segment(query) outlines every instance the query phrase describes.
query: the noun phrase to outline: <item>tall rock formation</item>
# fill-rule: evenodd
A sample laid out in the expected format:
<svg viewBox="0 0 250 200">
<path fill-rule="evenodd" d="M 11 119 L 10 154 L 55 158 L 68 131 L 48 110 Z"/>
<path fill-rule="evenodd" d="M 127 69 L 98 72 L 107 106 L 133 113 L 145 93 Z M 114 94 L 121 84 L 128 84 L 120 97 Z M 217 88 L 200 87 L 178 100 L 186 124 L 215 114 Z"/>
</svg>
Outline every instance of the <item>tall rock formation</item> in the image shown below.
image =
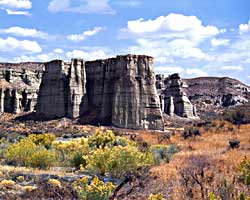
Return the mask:
<svg viewBox="0 0 250 200">
<path fill-rule="evenodd" d="M 37 99 L 37 96 L 41 79 L 42 70 L 44 65 L 41 63 L 20 63 L 16 64 L 6 63 L 0 63 L 0 113 L 7 112 L 16 114 L 21 112 L 28 111 L 34 111 Z"/>
<path fill-rule="evenodd" d="M 76 118 L 80 116 L 81 108 L 85 95 L 85 87 L 86 81 L 85 68 L 84 61 L 80 59 L 72 59 L 71 63 L 66 63 L 60 60 L 56 60 L 49 62 L 45 64 L 45 70 L 42 77 L 42 81 L 40 86 L 37 107 L 36 112 L 38 116 L 43 117 L 48 119 L 59 118 L 63 117 Z"/>
<path fill-rule="evenodd" d="M 187 96 L 184 89 L 186 86 L 181 79 L 179 75 L 180 74 L 173 74 L 166 78 L 163 78 L 162 75 L 158 75 L 157 78 L 157 82 L 156 87 L 157 85 L 159 95 L 162 100 L 162 108 L 167 115 L 172 116 L 176 115 L 181 117 L 193 119 L 191 118 L 198 118 L 195 107 L 191 102 Z"/>
<path fill-rule="evenodd" d="M 40 88 L 37 109 L 37 114 L 46 118 L 65 117 L 76 118 L 82 116 L 87 117 L 94 112 L 96 122 L 109 122 L 115 126 L 123 128 L 144 129 L 156 129 L 163 130 L 164 126 L 160 104 L 155 85 L 155 76 L 153 72 L 153 58 L 148 56 L 125 55 L 103 60 L 90 61 L 85 63 L 81 60 L 74 60 L 69 64 L 59 61 L 53 61 L 46 64 L 45 70 Z"/>
<path fill-rule="evenodd" d="M 160 105 L 155 86 L 155 76 L 153 70 L 153 58 L 148 56 L 126 55 L 128 56 L 118 56 L 115 58 L 104 60 L 99 60 L 91 62 L 86 62 L 87 84 L 87 91 L 89 105 L 90 109 L 94 109 L 99 113 L 97 117 L 101 120 L 109 120 L 115 126 L 124 128 L 147 129 L 158 129 L 163 130 L 164 127 Z"/>
</svg>

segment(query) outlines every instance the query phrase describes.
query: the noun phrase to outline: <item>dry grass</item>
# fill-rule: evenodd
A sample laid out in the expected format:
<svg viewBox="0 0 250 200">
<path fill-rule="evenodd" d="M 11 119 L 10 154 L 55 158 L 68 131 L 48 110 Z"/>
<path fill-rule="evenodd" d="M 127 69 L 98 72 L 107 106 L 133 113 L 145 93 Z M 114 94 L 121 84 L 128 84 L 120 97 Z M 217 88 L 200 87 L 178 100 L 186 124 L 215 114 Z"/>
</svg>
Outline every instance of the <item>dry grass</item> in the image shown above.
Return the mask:
<svg viewBox="0 0 250 200">
<path fill-rule="evenodd" d="M 224 174 L 231 174 L 237 171 L 237 167 L 244 157 L 250 158 L 250 125 L 243 125 L 238 132 L 236 128 L 232 131 L 228 131 L 228 127 L 234 126 L 226 121 L 224 127 L 219 130 L 217 127 L 213 128 L 207 131 L 203 128 L 201 128 L 202 136 L 195 138 L 183 139 L 180 132 L 175 131 L 175 135 L 171 137 L 170 141 L 163 141 L 164 144 L 175 144 L 181 148 L 181 152 L 177 153 L 174 157 L 170 163 L 159 166 L 156 166 L 151 169 L 151 172 L 156 176 L 165 181 L 169 180 L 173 177 L 177 176 L 177 169 L 184 164 L 186 158 L 192 155 L 206 155 L 210 157 L 214 162 L 213 164 Z M 140 138 L 150 144 L 157 144 L 159 134 L 150 134 L 146 133 L 141 135 L 140 134 Z M 229 139 L 236 139 L 240 140 L 240 148 L 236 149 L 229 149 Z"/>
<path fill-rule="evenodd" d="M 50 170 L 42 170 L 33 168 L 21 167 L 12 166 L 6 165 L 0 165 L 0 171 L 4 173 L 5 174 L 20 174 L 18 173 L 26 174 L 43 175 L 43 174 L 52 175 L 56 175 L 60 177 L 67 176 L 75 175 L 72 173 L 68 173 L 66 168 L 50 168 Z"/>
</svg>

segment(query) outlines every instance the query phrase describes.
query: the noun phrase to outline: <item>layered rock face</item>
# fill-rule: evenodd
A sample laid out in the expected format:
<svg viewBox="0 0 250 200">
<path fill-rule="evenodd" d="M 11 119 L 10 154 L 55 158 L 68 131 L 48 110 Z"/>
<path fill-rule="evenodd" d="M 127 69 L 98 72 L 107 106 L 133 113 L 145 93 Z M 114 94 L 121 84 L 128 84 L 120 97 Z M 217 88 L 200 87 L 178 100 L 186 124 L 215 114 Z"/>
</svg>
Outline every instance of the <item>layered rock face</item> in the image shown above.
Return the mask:
<svg viewBox="0 0 250 200">
<path fill-rule="evenodd" d="M 182 81 L 179 75 L 180 74 L 173 74 L 166 78 L 165 79 L 163 75 L 157 75 L 157 83 L 156 85 L 158 90 L 158 94 L 160 95 L 162 109 L 166 114 L 170 116 L 174 116 L 176 115 L 180 117 L 188 118 L 192 119 L 193 118 L 198 118 L 195 107 L 191 102 L 187 96 L 184 90 L 185 85 Z"/>
<path fill-rule="evenodd" d="M 42 77 L 42 81 L 40 86 L 37 107 L 36 112 L 38 116 L 49 119 L 64 117 L 75 118 L 80 116 L 82 100 L 84 99 L 86 78 L 84 61 L 79 59 L 73 59 L 70 64 L 63 61 L 59 60 L 52 61 L 45 64 L 45 70 Z"/>
<path fill-rule="evenodd" d="M 246 104 L 250 101 L 250 87 L 244 84 L 237 80 L 225 77 L 221 78 L 213 77 L 202 77 L 200 78 L 188 79 L 182 80 L 189 86 L 185 90 L 188 96 L 195 105 L 197 105 L 197 109 L 201 112 L 206 111 L 212 111 L 216 109 Z"/>
<path fill-rule="evenodd" d="M 250 102 L 250 87 L 244 84 L 237 80 L 225 77 L 221 78 L 215 77 L 202 77 L 190 79 L 181 79 L 176 73 L 166 78 L 162 75 L 156 75 L 156 84 L 157 90 L 161 100 L 161 108 L 169 115 L 176 114 L 180 116 L 185 116 L 192 117 L 192 105 L 193 107 L 193 116 L 196 117 L 196 109 L 200 116 L 204 116 L 209 112 L 216 112 L 227 107 L 243 105 Z M 176 112 L 174 109 L 176 103 L 174 100 L 176 95 L 177 99 L 181 99 L 178 104 Z M 183 105 L 186 111 L 182 112 Z"/>
<path fill-rule="evenodd" d="M 5 63 L 1 63 L 0 66 L 0 113 L 6 112 L 13 113 L 17 114 L 23 111 L 33 111 L 35 108 L 37 100 L 37 96 L 41 79 L 43 64 L 41 63 L 25 63 L 15 64 Z"/>
<path fill-rule="evenodd" d="M 127 55 L 109 59 L 86 62 L 79 60 L 74 60 L 69 64 L 59 61 L 53 61 L 46 64 L 45 70 L 40 88 L 37 109 L 37 114 L 46 118 L 65 117 L 76 118 L 80 116 L 87 116 L 95 112 L 95 120 L 99 122 L 109 122 L 115 126 L 123 128 L 142 129 L 156 129 L 163 130 L 164 126 L 160 104 L 155 85 L 155 76 L 153 72 L 153 58 L 146 56 Z"/>
</svg>

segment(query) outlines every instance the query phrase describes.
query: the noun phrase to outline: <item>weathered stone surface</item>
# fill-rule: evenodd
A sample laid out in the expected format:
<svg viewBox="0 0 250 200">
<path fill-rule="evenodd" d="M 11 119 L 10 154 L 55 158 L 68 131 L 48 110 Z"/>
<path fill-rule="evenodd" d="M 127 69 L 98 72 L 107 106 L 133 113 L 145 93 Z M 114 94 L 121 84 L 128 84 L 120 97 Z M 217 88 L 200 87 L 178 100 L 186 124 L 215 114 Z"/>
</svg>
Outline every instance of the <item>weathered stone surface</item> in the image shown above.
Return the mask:
<svg viewBox="0 0 250 200">
<path fill-rule="evenodd" d="M 43 66 L 41 63 L 22 63 L 16 64 L 4 63 L 0 63 L 0 113 L 6 112 L 15 113 L 15 114 L 24 111 L 34 111 L 37 99 L 37 95 L 40 83 Z"/>
<path fill-rule="evenodd" d="M 221 78 L 213 77 L 199 77 L 201 78 L 188 79 L 182 80 L 189 86 L 184 89 L 187 95 L 193 104 L 195 104 L 199 113 L 211 112 L 215 110 L 222 109 L 226 107 L 236 106 L 245 104 L 249 102 L 250 98 L 250 87 L 244 84 L 237 80 L 225 77 Z"/>
<path fill-rule="evenodd" d="M 126 55 L 128 56 L 118 56 L 115 58 L 86 63 L 87 75 L 87 85 L 93 85 L 92 92 L 88 93 L 89 102 L 92 102 L 92 106 L 98 108 L 96 109 L 101 111 L 99 117 L 105 119 L 111 119 L 112 124 L 118 127 L 142 129 L 163 129 L 163 125 L 162 114 L 160 109 L 160 105 L 155 86 L 155 76 L 153 72 L 153 58 L 148 56 Z M 97 68 L 97 71 L 93 70 Z"/>
<path fill-rule="evenodd" d="M 88 101 L 86 91 L 86 76 L 85 63 L 83 60 L 79 59 L 73 59 L 71 63 L 71 65 L 69 69 L 69 73 L 68 77 L 69 81 L 68 104 L 68 111 L 67 113 L 68 117 L 72 118 L 76 118 L 83 114 L 88 105 Z"/>
<path fill-rule="evenodd" d="M 179 75 L 180 74 L 173 74 L 166 78 L 165 78 L 161 75 L 157 75 L 157 82 L 156 87 L 157 85 L 158 92 L 162 101 L 162 108 L 167 115 L 172 116 L 176 115 L 181 117 L 190 118 L 196 118 L 198 117 L 196 111 L 195 106 L 191 103 L 184 90 L 185 85 L 183 83 Z"/>
<path fill-rule="evenodd" d="M 86 81 L 85 64 L 83 60 L 79 59 L 73 59 L 70 64 L 63 61 L 57 60 L 46 63 L 39 92 L 37 107 L 36 112 L 38 116 L 50 119 L 63 117 L 76 118 L 80 116 L 83 112 L 82 107 L 87 107 L 86 85 Z"/>
<path fill-rule="evenodd" d="M 160 104 L 155 85 L 155 76 L 153 72 L 153 58 L 146 56 L 127 55 L 109 59 L 92 61 L 84 63 L 82 60 L 72 60 L 71 64 L 67 64 L 62 61 L 53 61 L 46 64 L 45 70 L 40 88 L 37 109 L 37 114 L 48 118 L 63 117 L 77 118 L 83 115 L 87 118 L 91 113 L 95 113 L 95 120 L 98 122 L 109 122 L 115 126 L 123 128 L 146 129 L 158 129 L 163 130 L 164 126 Z"/>
</svg>

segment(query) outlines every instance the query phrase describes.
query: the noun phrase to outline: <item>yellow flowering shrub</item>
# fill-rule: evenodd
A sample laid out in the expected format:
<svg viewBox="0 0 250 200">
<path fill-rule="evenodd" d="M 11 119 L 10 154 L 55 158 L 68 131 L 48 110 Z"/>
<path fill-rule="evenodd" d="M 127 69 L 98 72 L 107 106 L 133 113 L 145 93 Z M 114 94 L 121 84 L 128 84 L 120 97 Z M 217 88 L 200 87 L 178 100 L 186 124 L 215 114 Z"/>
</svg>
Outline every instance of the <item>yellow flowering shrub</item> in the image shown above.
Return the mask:
<svg viewBox="0 0 250 200">
<path fill-rule="evenodd" d="M 113 146 L 113 145 L 115 141 L 115 136 L 113 132 L 112 131 L 108 131 L 104 132 L 100 130 L 98 130 L 98 131 L 88 139 L 89 146 L 95 148 L 104 148 L 106 146 Z"/>
<path fill-rule="evenodd" d="M 58 160 L 62 163 L 67 166 L 68 165 L 73 166 L 78 168 L 80 165 L 84 165 L 84 161 L 82 157 L 84 155 L 88 154 L 90 150 L 89 147 L 87 139 L 76 139 L 78 140 L 64 141 L 66 142 L 58 141 L 54 141 L 52 146 L 55 151 L 57 152 Z"/>
<path fill-rule="evenodd" d="M 121 177 L 127 174 L 134 173 L 136 173 L 139 168 L 149 165 L 153 164 L 153 158 L 152 154 L 143 153 L 139 151 L 136 147 L 132 146 L 117 146 L 110 148 L 106 147 L 102 149 L 100 149 L 94 150 L 87 155 L 88 156 L 83 156 L 84 160 L 86 161 L 86 165 L 85 170 L 102 175 L 108 174 L 112 176 L 113 177 Z"/>
<path fill-rule="evenodd" d="M 59 187 L 60 189 L 61 185 L 61 182 L 59 180 L 55 179 L 49 179 L 48 182 L 51 186 L 55 187 Z"/>
<path fill-rule="evenodd" d="M 25 181 L 25 177 L 23 176 L 19 176 L 16 178 L 18 182 L 24 182 Z"/>
<path fill-rule="evenodd" d="M 17 143 L 11 145 L 6 149 L 5 153 L 5 157 L 7 161 L 8 162 L 13 163 L 20 166 L 24 166 L 40 168 L 47 168 L 53 165 L 56 159 L 55 154 L 53 151 L 47 149 L 43 146 L 39 146 L 32 142 L 32 140 L 28 138 L 26 138 L 21 140 Z"/>
<path fill-rule="evenodd" d="M 116 187 L 113 183 L 109 182 L 105 183 L 102 181 L 101 181 L 96 175 L 92 181 L 90 181 L 88 177 L 85 177 L 79 180 L 74 182 L 73 185 L 74 189 L 76 190 L 78 194 L 80 199 L 87 200 L 109 200 L 109 198 L 112 194 Z"/>
<path fill-rule="evenodd" d="M 23 190 L 26 192 L 31 192 L 37 189 L 37 187 L 33 186 L 23 186 Z"/>
<path fill-rule="evenodd" d="M 0 183 L 0 188 L 5 189 L 14 189 L 16 185 L 16 183 L 12 180 L 2 180 Z"/>
<path fill-rule="evenodd" d="M 53 134 L 32 134 L 27 137 L 31 140 L 31 141 L 37 145 L 42 145 L 46 148 L 48 149 L 52 147 L 51 146 L 53 142 L 54 140 L 55 142 L 56 136 Z"/>
<path fill-rule="evenodd" d="M 164 199 L 162 194 L 150 194 L 149 198 L 147 199 L 150 200 L 166 200 Z"/>
<path fill-rule="evenodd" d="M 114 134 L 111 130 L 104 131 L 98 130 L 95 134 L 90 137 L 89 137 L 88 141 L 89 145 L 92 149 L 96 148 L 100 148 L 118 146 L 136 146 L 136 143 L 124 137 L 116 136 Z"/>
<path fill-rule="evenodd" d="M 245 183 L 243 184 L 250 185 L 250 159 L 244 158 L 240 164 L 239 168 L 240 176 L 242 180 Z"/>
<path fill-rule="evenodd" d="M 27 158 L 28 162 L 28 166 L 36 168 L 45 169 L 49 168 L 55 164 L 56 160 L 56 155 L 54 151 L 51 151 L 46 149 L 42 147 L 40 147 Z"/>
</svg>

